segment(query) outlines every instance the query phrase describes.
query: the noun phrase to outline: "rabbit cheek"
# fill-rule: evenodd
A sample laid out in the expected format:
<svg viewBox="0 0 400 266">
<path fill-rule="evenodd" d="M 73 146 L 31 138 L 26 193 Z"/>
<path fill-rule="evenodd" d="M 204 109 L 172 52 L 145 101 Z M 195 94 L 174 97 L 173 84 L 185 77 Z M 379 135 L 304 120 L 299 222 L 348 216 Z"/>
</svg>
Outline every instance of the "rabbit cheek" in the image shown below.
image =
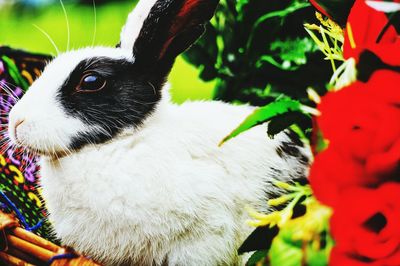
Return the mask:
<svg viewBox="0 0 400 266">
<path fill-rule="evenodd" d="M 9 118 L 9 125 L 8 132 L 11 142 L 28 149 L 44 155 L 50 155 L 65 152 L 68 145 L 75 133 L 86 129 L 80 120 L 69 116 L 65 114 L 51 91 L 45 92 L 36 88 L 33 86 L 13 108 L 10 113 Z"/>
</svg>

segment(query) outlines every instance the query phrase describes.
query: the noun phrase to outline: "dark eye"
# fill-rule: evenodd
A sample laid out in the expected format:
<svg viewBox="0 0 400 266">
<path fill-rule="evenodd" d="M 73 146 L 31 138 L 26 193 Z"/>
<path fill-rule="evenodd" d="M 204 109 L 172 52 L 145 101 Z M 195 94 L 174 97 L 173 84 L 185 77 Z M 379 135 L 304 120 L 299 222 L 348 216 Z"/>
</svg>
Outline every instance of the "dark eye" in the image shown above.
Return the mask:
<svg viewBox="0 0 400 266">
<path fill-rule="evenodd" d="M 90 73 L 83 76 L 79 84 L 76 89 L 79 92 L 95 92 L 100 90 L 104 88 L 106 84 L 106 80 L 102 77 L 99 75 L 94 73 Z"/>
</svg>

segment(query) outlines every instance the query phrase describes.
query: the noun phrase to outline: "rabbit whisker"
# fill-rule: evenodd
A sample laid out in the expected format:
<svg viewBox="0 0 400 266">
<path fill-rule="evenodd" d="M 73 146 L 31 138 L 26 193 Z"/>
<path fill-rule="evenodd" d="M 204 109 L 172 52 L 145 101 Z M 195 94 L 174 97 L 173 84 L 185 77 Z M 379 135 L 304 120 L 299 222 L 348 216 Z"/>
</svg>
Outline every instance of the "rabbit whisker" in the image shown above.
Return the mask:
<svg viewBox="0 0 400 266">
<path fill-rule="evenodd" d="M 0 89 L 1 89 L 5 92 L 10 96 L 14 98 L 15 99 L 19 100 L 20 99 L 18 95 L 12 90 L 11 86 L 14 86 L 15 88 L 19 88 L 14 85 L 10 83 L 6 82 L 0 81 Z"/>
<path fill-rule="evenodd" d="M 22 91 L 21 87 L 19 87 L 12 83 L 5 81 L 7 80 L 2 80 L 0 83 L 2 83 L 7 84 L 7 85 L 16 89 L 18 89 Z"/>
<path fill-rule="evenodd" d="M 59 0 L 60 3 L 62 8 L 66 23 L 67 31 L 67 49 L 65 50 L 69 51 L 70 47 L 70 28 L 69 21 L 66 9 L 62 0 Z"/>
<path fill-rule="evenodd" d="M 35 24 L 32 25 L 43 34 L 44 34 L 47 39 L 49 40 L 56 52 L 56 55 L 59 55 L 60 53 L 60 51 L 56 44 L 49 34 L 44 30 L 37 25 Z"/>
<path fill-rule="evenodd" d="M 0 94 L 1 96 L 5 96 L 11 98 L 14 102 L 15 103 L 19 101 L 20 99 L 11 92 L 10 88 L 6 87 L 7 86 L 3 84 L 3 86 L 0 86 L 0 89 L 2 89 L 2 93 L 1 91 Z"/>
<path fill-rule="evenodd" d="M 94 26 L 92 41 L 92 46 L 93 48 L 95 43 L 97 31 L 97 13 L 95 0 L 92 1 L 93 4 Z"/>
<path fill-rule="evenodd" d="M 156 91 L 156 89 L 154 85 L 149 81 L 148 83 L 152 88 L 155 96 L 157 94 Z"/>
</svg>

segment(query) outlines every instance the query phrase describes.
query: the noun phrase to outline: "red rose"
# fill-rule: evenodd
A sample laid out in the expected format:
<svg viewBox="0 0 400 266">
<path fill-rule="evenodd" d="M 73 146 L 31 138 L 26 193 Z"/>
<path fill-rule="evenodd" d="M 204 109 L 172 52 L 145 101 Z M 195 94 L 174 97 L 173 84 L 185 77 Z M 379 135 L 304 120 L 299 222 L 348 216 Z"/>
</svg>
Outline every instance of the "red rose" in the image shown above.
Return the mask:
<svg viewBox="0 0 400 266">
<path fill-rule="evenodd" d="M 399 150 L 400 130 L 400 91 L 398 87 L 400 80 L 400 74 L 390 71 L 382 70 L 374 73 L 371 79 L 368 83 L 357 82 L 337 92 L 329 93 L 323 98 L 321 103 L 318 107 L 322 115 L 317 118 L 317 122 L 325 138 L 329 140 L 329 149 L 333 149 L 346 160 L 352 160 L 345 163 L 354 163 L 359 165 L 365 167 L 366 175 L 373 175 L 386 174 L 395 170 L 399 166 L 400 154 Z"/>
<path fill-rule="evenodd" d="M 310 182 L 315 194 L 320 201 L 334 207 L 344 188 L 355 186 L 365 186 L 376 185 L 384 181 L 397 178 L 400 167 L 400 91 L 397 86 L 400 81 L 400 73 L 384 70 L 375 72 L 368 83 L 357 82 L 348 87 L 336 92 L 329 93 L 323 97 L 321 104 L 317 107 L 321 112 L 321 116 L 317 117 L 317 123 L 324 136 L 329 142 L 328 149 L 317 155 L 310 172 Z"/>
<path fill-rule="evenodd" d="M 345 191 L 338 202 L 331 220 L 331 232 L 336 242 L 336 246 L 331 256 L 331 265 L 364 265 L 362 262 L 370 262 L 366 265 L 400 265 L 400 203 L 399 199 L 400 191 L 400 183 L 385 183 L 377 189 L 357 188 L 352 188 Z M 354 264 L 342 264 L 347 261 L 353 260 Z"/>
<path fill-rule="evenodd" d="M 365 182 L 364 170 L 362 165 L 356 163 L 350 158 L 346 158 L 339 153 L 331 147 L 317 155 L 310 171 L 309 180 L 315 196 L 317 197 L 319 201 L 329 206 L 333 207 L 337 205 L 337 200 L 339 199 L 343 189 L 355 186 Z"/>
<path fill-rule="evenodd" d="M 377 70 L 371 77 L 368 83 L 369 85 L 364 87 L 367 91 L 367 93 L 371 95 L 369 96 L 384 102 L 385 104 L 394 105 L 398 105 L 400 102 L 400 94 L 398 85 L 400 80 L 400 73 L 392 71 L 384 70 Z M 393 54 L 400 54 L 400 45 L 398 50 L 392 51 Z M 400 59 L 398 63 L 400 64 Z"/>
<path fill-rule="evenodd" d="M 400 53 L 398 53 L 400 42 L 399 34 L 397 32 L 394 26 L 389 24 L 388 29 L 384 30 L 389 21 L 388 17 L 386 14 L 371 7 L 366 4 L 365 0 L 356 0 L 356 1 L 350 12 L 348 19 L 345 33 L 344 56 L 346 59 L 352 57 L 358 60 L 360 53 L 367 49 L 371 51 L 380 57 L 382 61 L 390 65 L 397 65 L 400 61 Z"/>
<path fill-rule="evenodd" d="M 392 132 L 385 132 L 381 130 L 383 122 L 387 123 L 387 126 L 396 128 L 399 124 L 397 122 L 399 118 L 400 92 L 398 85 L 400 81 L 400 73 L 386 70 L 379 70 L 374 73 L 368 83 L 356 82 L 349 86 L 337 92 L 329 93 L 321 99 L 322 101 L 318 108 L 323 115 L 317 117 L 317 122 L 323 133 L 324 137 L 328 139 L 331 143 L 344 144 L 350 144 L 361 139 L 362 144 L 367 144 L 368 136 L 361 136 L 360 132 L 370 131 L 373 132 L 379 132 L 379 134 L 395 134 L 391 137 L 386 136 L 379 141 L 390 142 L 397 139 L 398 135 L 398 131 Z M 349 133 L 351 138 L 353 134 L 357 134 L 354 138 L 349 140 Z"/>
</svg>

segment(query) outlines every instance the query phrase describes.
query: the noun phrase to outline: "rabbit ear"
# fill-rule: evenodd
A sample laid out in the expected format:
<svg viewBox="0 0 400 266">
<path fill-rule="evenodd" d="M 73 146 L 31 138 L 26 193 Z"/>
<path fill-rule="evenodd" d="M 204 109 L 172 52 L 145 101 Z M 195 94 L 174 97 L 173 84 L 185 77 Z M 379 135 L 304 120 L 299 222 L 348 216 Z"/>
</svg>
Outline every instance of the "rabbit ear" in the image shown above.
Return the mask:
<svg viewBox="0 0 400 266">
<path fill-rule="evenodd" d="M 126 49 L 132 49 L 135 60 L 141 67 L 153 67 L 162 62 L 167 62 L 172 63 L 175 57 L 187 49 L 203 34 L 206 23 L 211 19 L 213 15 L 219 0 L 141 0 L 133 12 L 129 15 L 127 23 L 122 30 L 120 47 Z"/>
<path fill-rule="evenodd" d="M 138 36 L 143 25 L 145 20 L 149 14 L 151 9 L 158 0 L 143 0 L 138 2 L 136 6 L 133 10 L 128 16 L 127 22 L 122 29 L 120 36 L 120 42 L 117 46 L 122 48 L 131 50 Z"/>
</svg>

